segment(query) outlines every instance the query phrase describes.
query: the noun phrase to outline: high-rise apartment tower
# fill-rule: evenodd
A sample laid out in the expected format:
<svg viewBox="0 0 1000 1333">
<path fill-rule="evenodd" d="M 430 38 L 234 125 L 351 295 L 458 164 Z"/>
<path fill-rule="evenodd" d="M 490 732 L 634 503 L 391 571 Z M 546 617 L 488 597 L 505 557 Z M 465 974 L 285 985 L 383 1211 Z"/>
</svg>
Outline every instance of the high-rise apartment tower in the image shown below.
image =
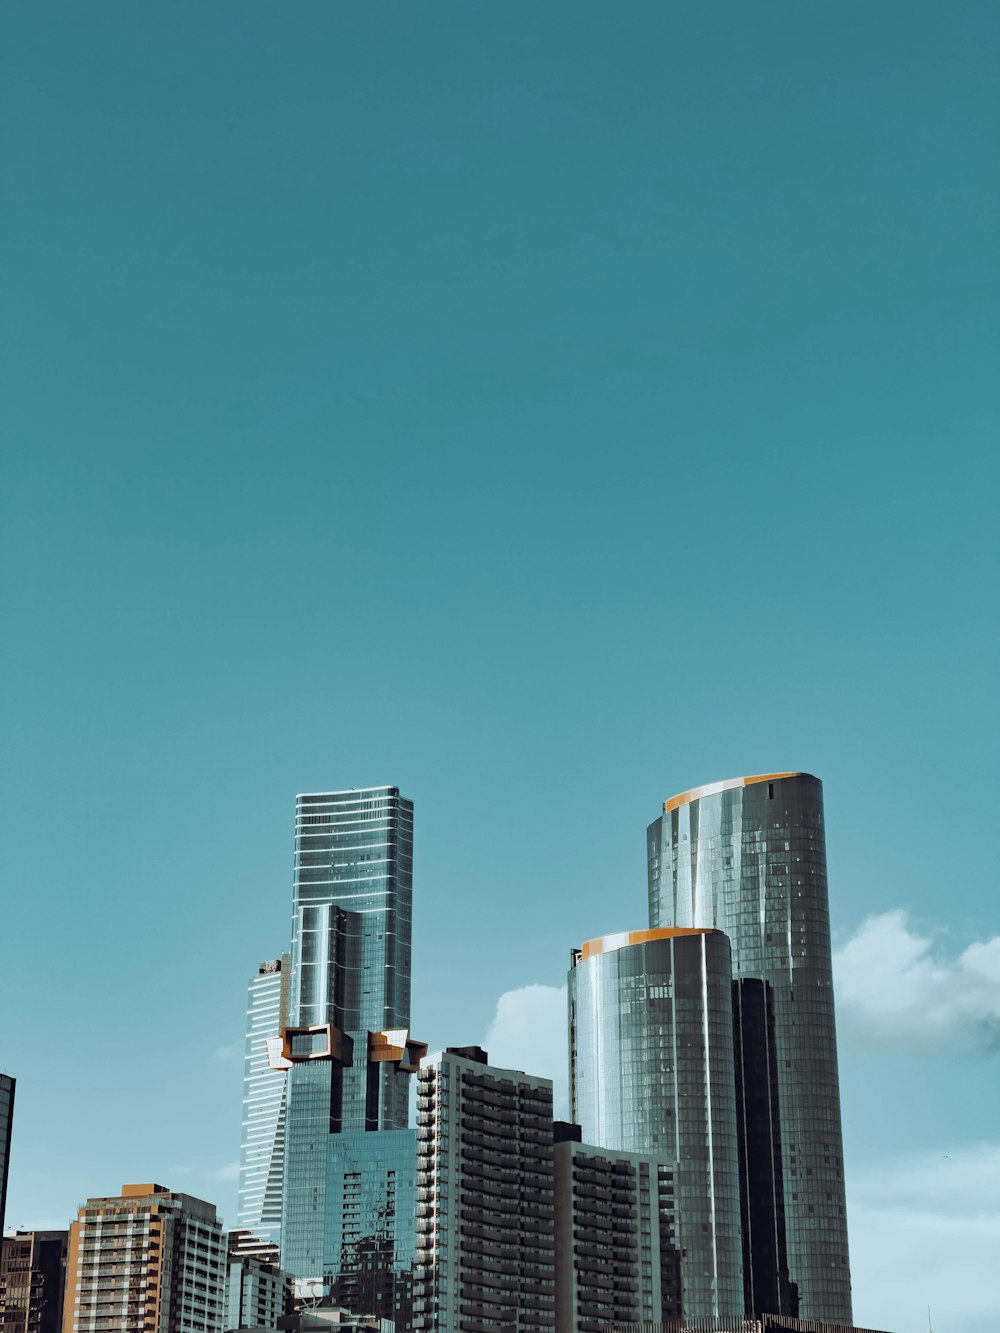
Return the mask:
<svg viewBox="0 0 1000 1333">
<path fill-rule="evenodd" d="M 272 1064 L 287 1069 L 284 1179 L 281 1248 L 282 1266 L 309 1290 L 320 1290 L 352 1310 L 406 1322 L 412 1273 L 415 1136 L 408 1126 L 409 1079 L 427 1048 L 410 1037 L 413 806 L 395 787 L 376 787 L 298 796 L 289 1021 L 272 1053 Z"/>
<path fill-rule="evenodd" d="M 96 1329 L 109 1333 L 223 1333 L 225 1326 L 226 1259 L 223 1233 L 214 1206 L 189 1195 L 172 1192 L 157 1184 L 124 1185 L 120 1196 L 88 1199 L 70 1228 L 63 1333 L 90 1333 Z"/>
<path fill-rule="evenodd" d="M 822 783 L 807 773 L 780 773 L 733 779 L 688 791 L 665 802 L 663 814 L 647 830 L 650 924 L 654 928 L 715 928 L 731 939 L 733 978 L 763 982 L 765 990 L 753 998 L 745 993 L 739 1003 L 757 1007 L 757 1018 L 747 1014 L 745 1051 L 757 1054 L 743 1063 L 758 1082 L 757 1104 L 777 1107 L 779 1137 L 774 1141 L 780 1169 L 788 1275 L 796 1288 L 800 1317 L 850 1324 L 851 1306 L 825 846 Z M 773 1241 L 759 1234 L 773 1226 L 776 1211 L 761 1195 L 779 1188 L 775 1173 L 764 1172 L 764 1183 L 743 1182 L 751 1195 L 744 1250 L 751 1257 Z M 776 1076 L 778 1086 L 761 1093 L 760 1083 Z M 781 1266 L 779 1247 L 774 1246 L 775 1263 Z M 773 1057 L 767 1046 L 773 1030 Z"/>
<path fill-rule="evenodd" d="M 616 1151 L 582 1144 L 580 1127 L 556 1121 L 554 1134 L 555 1208 L 556 1333 L 601 1333 L 614 1323 L 659 1327 L 665 1319 L 680 1315 L 680 1257 L 676 1242 L 675 1163 L 665 1157 Z"/>
<path fill-rule="evenodd" d="M 711 1319 L 743 1313 L 744 1301 L 729 941 L 719 930 L 686 928 L 625 932 L 591 940 L 575 951 L 568 979 L 571 1112 L 585 1143 L 626 1152 L 653 1154 L 676 1163 L 677 1243 L 681 1251 L 681 1302 L 684 1318 Z"/>
<path fill-rule="evenodd" d="M 269 1059 L 269 1043 L 279 1039 L 288 1022 L 289 954 L 262 963 L 248 986 L 247 1027 L 244 1059 L 244 1087 L 238 1206 L 239 1228 L 250 1234 L 242 1238 L 242 1253 L 257 1249 L 263 1254 L 280 1243 L 287 1069 L 274 1067 Z"/>
<path fill-rule="evenodd" d="M 555 1304 L 552 1082 L 488 1064 L 486 1053 L 475 1047 L 451 1048 L 421 1071 L 418 1081 L 418 1138 L 417 1249 L 413 1328 L 428 1333 L 480 1333 L 487 1328 L 522 1333 L 555 1333 Z"/>
</svg>

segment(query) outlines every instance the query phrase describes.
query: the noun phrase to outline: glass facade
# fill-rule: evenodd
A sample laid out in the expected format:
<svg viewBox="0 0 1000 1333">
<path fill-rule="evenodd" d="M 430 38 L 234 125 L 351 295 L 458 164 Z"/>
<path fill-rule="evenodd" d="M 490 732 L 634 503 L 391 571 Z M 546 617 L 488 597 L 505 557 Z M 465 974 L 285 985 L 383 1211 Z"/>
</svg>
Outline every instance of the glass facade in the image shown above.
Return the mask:
<svg viewBox="0 0 1000 1333">
<path fill-rule="evenodd" d="M 851 1323 L 851 1306 L 825 849 L 822 783 L 810 774 L 796 773 L 731 780 L 666 801 L 663 815 L 648 828 L 650 926 L 721 929 L 731 940 L 733 975 L 738 980 L 755 978 L 768 984 L 773 1009 L 774 1063 L 778 1087 L 764 1099 L 778 1106 L 781 1178 L 789 1276 L 795 1285 L 801 1318 Z M 755 1251 L 759 1242 L 751 1217 L 750 1245 Z"/>
<path fill-rule="evenodd" d="M 282 1235 L 282 1268 L 301 1279 L 320 1279 L 323 1289 L 345 1308 L 386 1318 L 408 1317 L 411 1294 L 414 1239 L 416 1146 L 414 1130 L 330 1132 L 329 1107 L 332 1065 L 328 1060 L 296 1064 L 289 1072 L 289 1100 L 286 1142 L 286 1188 Z"/>
<path fill-rule="evenodd" d="M 741 1218 L 744 1246 L 745 1309 L 750 1314 L 766 1313 L 796 1316 L 798 1307 L 797 1292 L 788 1274 L 773 999 L 770 985 L 754 977 L 733 982 L 734 1033 L 741 1190 Z"/>
<path fill-rule="evenodd" d="M 282 1267 L 302 1281 L 317 1280 L 330 1299 L 355 1312 L 398 1320 L 401 1329 L 409 1326 L 414 1241 L 415 1135 L 407 1128 L 414 1043 L 409 1041 L 412 901 L 413 805 L 392 786 L 298 796 L 297 804 L 289 1028 L 332 1027 L 334 1036 L 304 1032 L 290 1036 L 284 1051 L 291 1062 L 286 1078 L 285 1159 L 281 1251 Z"/>
<path fill-rule="evenodd" d="M 568 979 L 571 1111 L 586 1143 L 627 1152 L 648 1153 L 676 1162 L 677 1243 L 681 1251 L 681 1303 L 685 1318 L 728 1317 L 744 1311 L 730 955 L 728 939 L 718 931 L 653 931 L 604 937 L 577 951 Z"/>
<path fill-rule="evenodd" d="M 394 1321 L 400 1331 L 411 1327 L 416 1203 L 416 1135 L 413 1129 L 374 1132 L 349 1132 L 329 1139 L 326 1210 L 327 1263 L 324 1270 L 333 1276 L 331 1294 L 335 1304 Z"/>
<path fill-rule="evenodd" d="M 289 955 L 263 963 L 248 987 L 247 1027 L 244 1063 L 244 1088 L 238 1210 L 239 1227 L 249 1232 L 265 1246 L 280 1245 L 286 1102 L 286 1071 L 270 1067 L 266 1042 L 278 1036 L 287 1022 L 289 971 Z"/>
<path fill-rule="evenodd" d="M 288 1071 L 285 1146 L 285 1177 L 281 1237 L 281 1267 L 296 1277 L 321 1279 L 331 1272 L 326 1262 L 327 1170 L 328 1143 L 331 1137 L 330 1112 L 332 1064 L 328 1061 L 316 1061 L 295 1065 Z"/>
<path fill-rule="evenodd" d="M 335 1079 L 342 1129 L 364 1130 L 373 1113 L 365 1054 L 368 1032 L 410 1028 L 412 907 L 413 807 L 393 786 L 299 796 L 297 800 L 293 916 L 291 1024 L 301 1026 L 331 1022 L 353 1038 L 359 1057 Z M 389 1062 L 378 1069 L 377 1128 L 405 1128 L 408 1123 L 409 1079 Z"/>
</svg>

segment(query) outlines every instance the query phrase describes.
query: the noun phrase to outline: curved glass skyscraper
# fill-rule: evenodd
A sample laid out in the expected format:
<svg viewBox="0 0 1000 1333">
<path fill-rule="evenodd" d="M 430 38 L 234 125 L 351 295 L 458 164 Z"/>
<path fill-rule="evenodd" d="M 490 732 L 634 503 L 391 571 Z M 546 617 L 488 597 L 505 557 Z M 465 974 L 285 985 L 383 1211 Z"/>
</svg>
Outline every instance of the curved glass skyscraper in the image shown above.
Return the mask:
<svg viewBox="0 0 1000 1333">
<path fill-rule="evenodd" d="M 731 940 L 733 977 L 738 981 L 757 980 L 765 985 L 759 996 L 738 988 L 737 1012 L 745 1015 L 744 1065 L 749 1070 L 751 1050 L 758 1077 L 771 1085 L 759 1103 L 777 1111 L 776 1168 L 769 1179 L 782 1195 L 788 1275 L 797 1288 L 799 1317 L 851 1324 L 851 1302 L 821 781 L 806 773 L 782 773 L 735 779 L 698 788 L 666 801 L 663 814 L 648 829 L 650 927 L 715 928 Z M 747 1254 L 766 1243 L 761 1226 L 754 1235 L 754 1207 L 745 1226 Z M 763 1206 L 757 1214 L 773 1223 L 779 1211 Z"/>
<path fill-rule="evenodd" d="M 568 980 L 572 1119 L 580 1125 L 584 1142 L 600 1147 L 667 1157 L 676 1161 L 678 1244 L 681 1250 L 681 1300 L 685 1319 L 741 1316 L 744 1310 L 730 949 L 724 933 L 702 929 L 658 929 L 612 935 L 590 941 L 575 953 Z"/>
</svg>

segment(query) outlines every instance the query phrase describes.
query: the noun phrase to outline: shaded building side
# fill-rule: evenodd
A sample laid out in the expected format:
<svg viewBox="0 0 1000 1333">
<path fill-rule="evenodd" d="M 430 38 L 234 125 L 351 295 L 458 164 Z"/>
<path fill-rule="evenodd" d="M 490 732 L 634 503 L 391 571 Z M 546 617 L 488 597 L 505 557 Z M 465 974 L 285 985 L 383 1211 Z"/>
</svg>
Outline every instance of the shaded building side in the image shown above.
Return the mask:
<svg viewBox="0 0 1000 1333">
<path fill-rule="evenodd" d="M 734 1036 L 744 1270 L 745 1310 L 750 1315 L 769 1313 L 797 1316 L 797 1289 L 789 1280 L 785 1230 L 777 1062 L 774 1034 L 773 995 L 768 982 L 749 978 L 733 982 Z"/>
<path fill-rule="evenodd" d="M 680 1313 L 680 1257 L 675 1238 L 675 1164 L 663 1157 L 601 1149 L 579 1142 L 580 1126 L 555 1123 L 555 1206 L 556 1333 L 597 1333 L 613 1321 L 655 1321 Z"/>
<path fill-rule="evenodd" d="M 0 1073 L 0 1235 L 2 1235 L 5 1218 L 12 1133 L 16 1080 L 11 1076 Z"/>
<path fill-rule="evenodd" d="M 68 1239 L 68 1231 L 21 1231 L 0 1240 L 0 1330 L 4 1333 L 59 1333 L 62 1321 Z"/>
</svg>

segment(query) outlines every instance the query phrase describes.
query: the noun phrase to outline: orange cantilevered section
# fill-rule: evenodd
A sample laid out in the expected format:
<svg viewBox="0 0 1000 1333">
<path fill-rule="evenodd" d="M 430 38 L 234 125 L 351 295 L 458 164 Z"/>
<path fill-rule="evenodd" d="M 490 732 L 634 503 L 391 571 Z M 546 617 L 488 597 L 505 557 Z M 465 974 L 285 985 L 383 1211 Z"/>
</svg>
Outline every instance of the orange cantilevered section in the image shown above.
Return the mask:
<svg viewBox="0 0 1000 1333">
<path fill-rule="evenodd" d="M 671 938 L 720 933 L 710 928 L 693 928 L 671 927 L 614 933 L 584 942 L 580 954 L 580 961 L 584 961 L 591 957 L 633 945 Z"/>
<path fill-rule="evenodd" d="M 390 1029 L 369 1033 L 369 1059 L 376 1063 L 397 1063 L 402 1072 L 414 1073 L 419 1070 L 421 1061 L 427 1053 L 428 1045 L 410 1037 L 408 1029 Z"/>
<path fill-rule="evenodd" d="M 780 772 L 735 778 L 694 788 L 671 798 L 664 803 L 664 811 L 668 812 L 698 799 L 724 791 L 764 782 L 796 777 L 811 776 L 800 772 Z"/>
</svg>

